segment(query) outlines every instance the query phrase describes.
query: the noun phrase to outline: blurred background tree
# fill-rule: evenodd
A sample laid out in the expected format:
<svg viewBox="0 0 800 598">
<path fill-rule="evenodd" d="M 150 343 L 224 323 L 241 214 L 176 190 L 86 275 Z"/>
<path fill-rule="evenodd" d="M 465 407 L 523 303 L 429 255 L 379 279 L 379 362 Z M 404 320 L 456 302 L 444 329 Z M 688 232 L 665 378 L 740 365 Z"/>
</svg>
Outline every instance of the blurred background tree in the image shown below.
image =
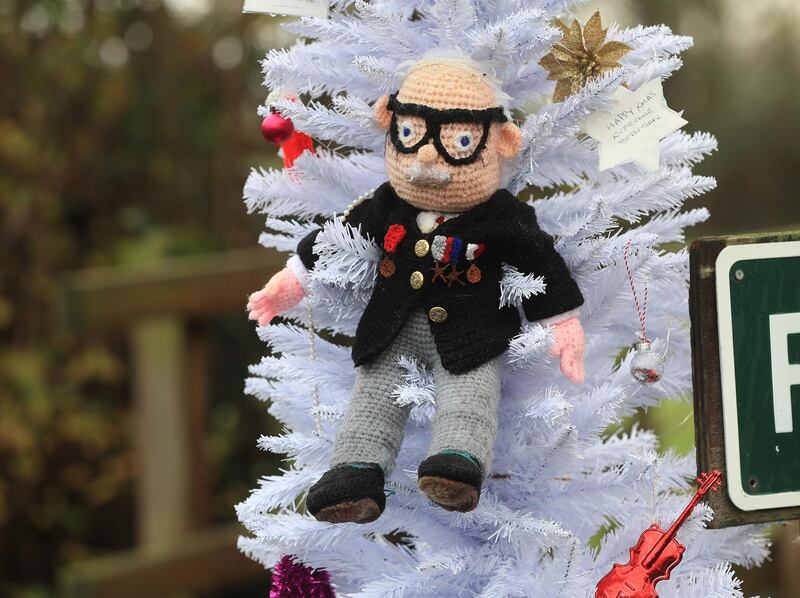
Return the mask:
<svg viewBox="0 0 800 598">
<path fill-rule="evenodd" d="M 59 566 L 98 553 L 130 547 L 134 542 L 131 436 L 127 348 L 123 343 L 90 341 L 73 336 L 59 326 L 56 307 L 59 276 L 68 270 L 97 265 L 146 264 L 165 257 L 254 245 L 261 223 L 246 216 L 238 200 L 249 166 L 275 160 L 274 152 L 261 141 L 255 108 L 263 99 L 257 62 L 270 45 L 286 43 L 270 19 L 242 18 L 239 2 L 210 3 L 149 0 L 45 1 L 1 0 L 0 11 L 0 347 L 0 595 L 38 589 L 47 594 Z M 241 500 L 265 462 L 256 458 L 255 441 L 265 426 L 261 408 L 240 398 L 247 364 L 257 361 L 263 349 L 243 317 L 217 322 L 212 331 L 214 358 L 208 452 L 215 474 L 213 512 L 217 520 L 232 518 L 232 505 Z"/>
<path fill-rule="evenodd" d="M 66 271 L 97 265 L 146 265 L 167 257 L 254 246 L 262 223 L 244 213 L 239 199 L 249 167 L 278 163 L 274 151 L 262 141 L 255 109 L 265 98 L 257 61 L 268 48 L 292 43 L 271 17 L 241 14 L 240 0 L 0 0 L 0 595 L 51 595 L 59 566 L 134 544 L 130 385 L 127 349 L 122 342 L 83 339 L 60 327 L 56 308 L 60 277 Z M 715 132 L 722 149 L 702 170 L 719 178 L 719 190 L 704 199 L 714 217 L 696 233 L 722 233 L 800 227 L 800 205 L 794 195 L 800 179 L 800 121 L 793 112 L 800 103 L 800 9 L 794 0 L 670 0 L 597 0 L 586 11 L 601 8 L 607 21 L 665 23 L 697 40 L 686 67 L 666 86 L 672 107 L 685 110 L 691 128 Z M 214 476 L 214 517 L 219 521 L 232 519 L 232 505 L 241 500 L 257 475 L 275 466 L 254 445 L 266 424 L 260 407 L 240 393 L 247 364 L 255 362 L 263 350 L 243 315 L 215 323 L 211 369 L 212 391 L 208 445 Z M 668 438 L 683 450 L 691 449 L 691 422 L 680 412 L 661 421 Z"/>
</svg>

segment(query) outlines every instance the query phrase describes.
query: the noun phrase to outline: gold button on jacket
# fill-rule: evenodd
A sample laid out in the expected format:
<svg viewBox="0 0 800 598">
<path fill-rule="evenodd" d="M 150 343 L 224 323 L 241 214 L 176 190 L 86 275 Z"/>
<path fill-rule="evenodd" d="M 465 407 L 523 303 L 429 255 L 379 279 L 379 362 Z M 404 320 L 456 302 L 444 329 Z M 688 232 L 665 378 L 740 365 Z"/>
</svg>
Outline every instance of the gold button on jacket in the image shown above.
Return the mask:
<svg viewBox="0 0 800 598">
<path fill-rule="evenodd" d="M 440 307 L 434 307 L 429 310 L 428 316 L 430 320 L 435 323 L 441 323 L 445 321 L 448 317 L 448 312 L 444 308 Z"/>
<path fill-rule="evenodd" d="M 423 257 L 427 255 L 430 249 L 430 243 L 426 240 L 423 239 L 418 241 L 415 245 L 415 253 L 417 257 Z"/>
<path fill-rule="evenodd" d="M 420 271 L 416 271 L 411 274 L 410 279 L 410 284 L 413 289 L 417 290 L 421 288 L 424 284 L 424 276 Z"/>
</svg>

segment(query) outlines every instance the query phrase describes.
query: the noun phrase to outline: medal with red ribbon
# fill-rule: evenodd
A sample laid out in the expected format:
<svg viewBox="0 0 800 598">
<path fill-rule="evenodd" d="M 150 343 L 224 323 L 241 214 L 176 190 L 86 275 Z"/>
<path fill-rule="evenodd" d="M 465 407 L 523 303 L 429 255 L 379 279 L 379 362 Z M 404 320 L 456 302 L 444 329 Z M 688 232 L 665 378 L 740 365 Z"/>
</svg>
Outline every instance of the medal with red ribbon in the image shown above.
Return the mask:
<svg viewBox="0 0 800 598">
<path fill-rule="evenodd" d="M 380 273 L 383 277 L 388 278 L 392 277 L 396 271 L 396 266 L 392 258 L 396 252 L 397 248 L 406 236 L 406 230 L 404 226 L 399 224 L 392 224 L 389 228 L 384 238 L 383 245 L 386 255 L 382 261 L 379 268 Z"/>
<path fill-rule="evenodd" d="M 482 279 L 482 273 L 479 267 L 474 262 L 485 251 L 485 244 L 473 244 L 471 243 L 467 245 L 466 258 L 470 265 L 467 272 L 467 280 L 472 284 L 477 284 Z"/>
</svg>

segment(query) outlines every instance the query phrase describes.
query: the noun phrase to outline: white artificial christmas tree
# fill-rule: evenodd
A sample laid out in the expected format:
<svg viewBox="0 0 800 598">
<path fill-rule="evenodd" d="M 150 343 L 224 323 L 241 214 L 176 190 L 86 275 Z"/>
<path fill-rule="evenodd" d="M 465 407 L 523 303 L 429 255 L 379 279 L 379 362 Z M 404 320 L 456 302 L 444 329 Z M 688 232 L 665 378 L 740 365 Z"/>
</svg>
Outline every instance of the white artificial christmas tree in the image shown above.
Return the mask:
<svg viewBox="0 0 800 598">
<path fill-rule="evenodd" d="M 691 39 L 674 35 L 664 26 L 610 29 L 607 37 L 632 46 L 619 68 L 588 82 L 581 92 L 557 104 L 550 101 L 554 86 L 539 62 L 562 35 L 552 22 L 576 3 L 568 0 L 339 0 L 328 17 L 288 21 L 284 27 L 313 42 L 270 53 L 264 62 L 267 87 L 298 90 L 304 102 L 281 101 L 276 108 L 324 146 L 316 154 L 304 153 L 290 170 L 253 171 L 244 190 L 248 209 L 268 216 L 261 244 L 288 252 L 323 220 L 328 222 L 316 243 L 321 263 L 311 274 L 311 293 L 289 316 L 291 321 L 258 330 L 274 353 L 253 368 L 246 390 L 262 400 L 286 429 L 281 436 L 260 438 L 261 448 L 290 457 L 285 474 L 264 478 L 237 513 L 252 535 L 240 540 L 241 551 L 270 568 L 286 553 L 329 571 L 339 596 L 593 597 L 595 585 L 617 562 L 628 562 L 628 550 L 654 520 L 666 529 L 685 506 L 695 469 L 695 457 L 658 453 L 658 437 L 642 429 L 620 432 L 621 418 L 666 400 L 686 400 L 691 390 L 686 251 L 664 252 L 660 245 L 684 241 L 684 229 L 708 218 L 707 211 L 684 204 L 714 187 L 713 179 L 692 174 L 692 167 L 715 149 L 716 141 L 708 134 L 673 133 L 661 143 L 661 168 L 653 174 L 634 163 L 599 172 L 597 143 L 583 134 L 579 124 L 594 111 L 605 108 L 621 84 L 633 90 L 657 78 L 666 79 L 682 65 L 677 55 L 691 46 Z M 495 456 L 477 510 L 463 515 L 436 508 L 416 487 L 416 470 L 428 446 L 434 397 L 432 373 L 405 359 L 406 381 L 390 399 L 413 406 L 397 464 L 387 483 L 387 508 L 378 520 L 368 525 L 319 523 L 301 508 L 305 491 L 327 470 L 337 427 L 349 401 L 355 374 L 349 350 L 317 331 L 352 336 L 375 279 L 380 250 L 334 216 L 387 179 L 383 159 L 385 133 L 373 121 L 371 103 L 399 87 L 399 66 L 436 50 L 458 52 L 493 68 L 524 134 L 522 154 L 509 171 L 507 188 L 535 206 L 540 226 L 553 237 L 586 299 L 581 316 L 587 339 L 585 385 L 570 385 L 548 353 L 553 331 L 528 323 L 507 352 Z M 730 564 L 757 566 L 767 555 L 766 541 L 760 528 L 703 529 L 712 512 L 701 506 L 677 537 L 689 548 L 671 580 L 658 586 L 661 597 L 733 597 L 742 595 Z M 623 257 L 627 247 L 636 285 L 649 284 L 648 332 L 656 351 L 666 354 L 666 374 L 660 382 L 643 388 L 630 376 L 631 345 L 639 328 Z M 506 269 L 502 301 L 510 305 L 543 290 L 546 281 Z M 546 195 L 532 202 L 531 187 Z"/>
</svg>

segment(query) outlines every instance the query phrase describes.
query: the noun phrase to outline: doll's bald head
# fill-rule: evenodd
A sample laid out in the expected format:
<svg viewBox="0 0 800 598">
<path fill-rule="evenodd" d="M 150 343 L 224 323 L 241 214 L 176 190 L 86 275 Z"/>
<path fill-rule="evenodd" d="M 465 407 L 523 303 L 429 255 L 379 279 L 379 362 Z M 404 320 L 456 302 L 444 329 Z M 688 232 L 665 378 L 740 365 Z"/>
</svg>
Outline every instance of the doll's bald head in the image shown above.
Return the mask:
<svg viewBox="0 0 800 598">
<path fill-rule="evenodd" d="M 419 62 L 411 68 L 397 94 L 381 98 L 375 105 L 376 121 L 387 130 L 386 163 L 389 180 L 399 196 L 420 209 L 454 212 L 467 210 L 488 200 L 501 185 L 502 160 L 515 157 L 520 150 L 521 136 L 519 128 L 508 120 L 497 86 L 472 62 L 451 58 L 435 58 Z"/>
</svg>

